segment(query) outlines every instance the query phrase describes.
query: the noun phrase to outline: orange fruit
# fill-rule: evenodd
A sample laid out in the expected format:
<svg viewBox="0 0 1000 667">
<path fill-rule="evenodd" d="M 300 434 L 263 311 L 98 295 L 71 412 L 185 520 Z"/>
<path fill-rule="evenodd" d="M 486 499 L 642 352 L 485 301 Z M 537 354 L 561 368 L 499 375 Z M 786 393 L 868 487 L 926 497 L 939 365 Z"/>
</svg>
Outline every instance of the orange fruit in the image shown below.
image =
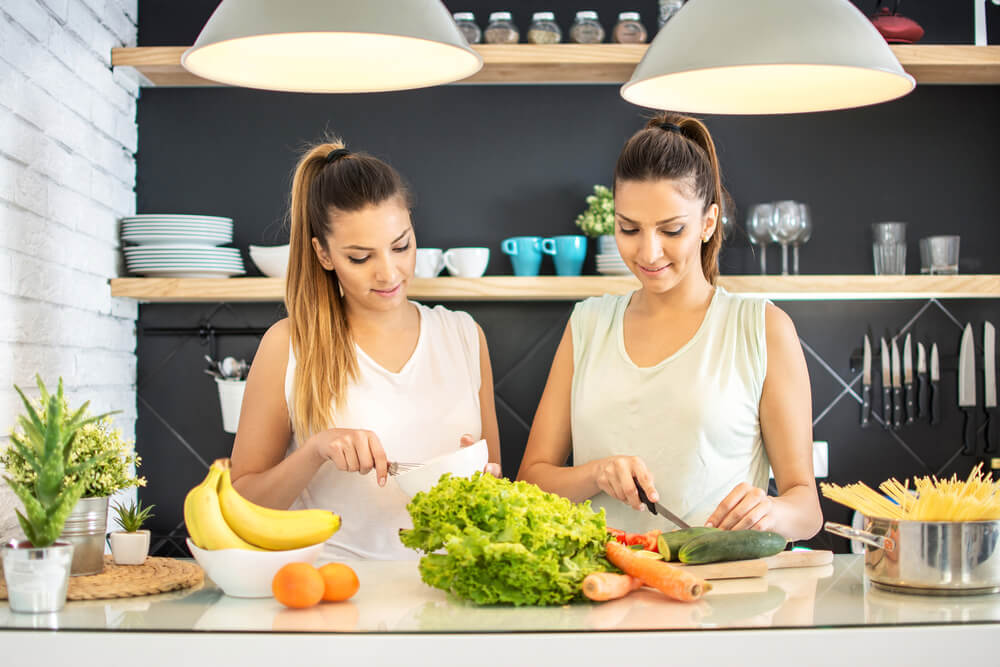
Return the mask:
<svg viewBox="0 0 1000 667">
<path fill-rule="evenodd" d="M 322 598 L 325 601 L 343 601 L 353 596 L 358 590 L 360 586 L 359 580 L 353 569 L 342 563 L 331 562 L 320 567 L 318 571 L 324 581 L 324 590 Z"/>
<path fill-rule="evenodd" d="M 276 573 L 272 581 L 272 591 L 276 600 L 290 608 L 305 608 L 315 605 L 323 598 L 324 590 L 324 579 L 316 568 L 310 564 L 301 562 L 294 562 L 285 565 Z"/>
</svg>

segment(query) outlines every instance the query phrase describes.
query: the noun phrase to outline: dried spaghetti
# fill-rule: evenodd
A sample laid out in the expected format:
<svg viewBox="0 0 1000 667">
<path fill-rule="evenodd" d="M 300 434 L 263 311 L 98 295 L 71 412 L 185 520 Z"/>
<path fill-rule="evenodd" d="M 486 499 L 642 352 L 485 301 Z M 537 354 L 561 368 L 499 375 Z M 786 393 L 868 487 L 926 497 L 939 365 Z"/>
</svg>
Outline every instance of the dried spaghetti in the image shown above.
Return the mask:
<svg viewBox="0 0 1000 667">
<path fill-rule="evenodd" d="M 993 482 L 991 473 L 984 477 L 979 463 L 964 482 L 954 475 L 949 479 L 942 480 L 935 477 L 913 478 L 913 488 L 892 478 L 879 485 L 882 494 L 861 482 L 844 486 L 825 483 L 819 484 L 825 497 L 856 510 L 867 517 L 927 521 L 975 521 L 1000 519 L 1000 480 Z"/>
</svg>

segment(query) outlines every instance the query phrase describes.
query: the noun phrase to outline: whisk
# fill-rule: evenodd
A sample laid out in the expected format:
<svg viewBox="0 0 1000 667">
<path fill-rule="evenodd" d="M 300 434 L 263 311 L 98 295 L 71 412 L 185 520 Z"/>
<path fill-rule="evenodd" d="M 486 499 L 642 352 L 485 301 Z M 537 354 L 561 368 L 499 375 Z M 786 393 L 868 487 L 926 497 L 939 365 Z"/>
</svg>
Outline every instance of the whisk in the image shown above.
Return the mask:
<svg viewBox="0 0 1000 667">
<path fill-rule="evenodd" d="M 393 476 L 408 472 L 421 467 L 425 464 L 421 463 L 393 462 L 389 462 L 388 469 L 389 476 Z"/>
</svg>

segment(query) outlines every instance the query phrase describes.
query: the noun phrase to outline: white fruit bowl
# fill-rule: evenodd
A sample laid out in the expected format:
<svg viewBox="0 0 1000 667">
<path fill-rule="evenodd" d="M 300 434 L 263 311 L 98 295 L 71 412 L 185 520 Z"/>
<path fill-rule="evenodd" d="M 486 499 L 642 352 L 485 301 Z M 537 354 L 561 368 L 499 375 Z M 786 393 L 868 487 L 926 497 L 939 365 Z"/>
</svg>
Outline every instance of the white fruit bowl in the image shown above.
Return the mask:
<svg viewBox="0 0 1000 667">
<path fill-rule="evenodd" d="M 467 477 L 478 471 L 482 471 L 488 462 L 488 452 L 486 440 L 480 441 L 451 453 L 428 460 L 422 466 L 395 476 L 396 483 L 411 498 L 421 491 L 427 491 L 436 484 L 442 474 L 449 473 L 457 477 Z"/>
<path fill-rule="evenodd" d="M 260 598 L 272 596 L 272 580 L 277 571 L 286 564 L 294 562 L 304 562 L 312 564 L 318 557 L 324 546 L 323 542 L 311 546 L 293 550 L 277 551 L 255 551 L 240 549 L 206 550 L 199 548 L 188 537 L 187 545 L 195 560 L 205 571 L 208 577 L 221 588 L 226 595 L 245 598 Z"/>
<path fill-rule="evenodd" d="M 287 273 L 287 267 L 289 256 L 289 245 L 275 246 L 263 246 L 249 245 L 249 254 L 252 260 L 262 273 L 269 277 L 285 277 Z"/>
</svg>

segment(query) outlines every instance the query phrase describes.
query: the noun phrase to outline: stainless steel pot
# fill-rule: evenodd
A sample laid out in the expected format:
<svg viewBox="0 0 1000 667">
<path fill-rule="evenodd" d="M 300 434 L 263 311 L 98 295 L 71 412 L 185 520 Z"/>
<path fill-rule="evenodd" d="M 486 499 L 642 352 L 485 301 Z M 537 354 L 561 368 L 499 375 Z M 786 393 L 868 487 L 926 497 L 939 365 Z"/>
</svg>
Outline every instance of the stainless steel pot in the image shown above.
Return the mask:
<svg viewBox="0 0 1000 667">
<path fill-rule="evenodd" d="M 975 521 L 971 522 L 895 520 L 865 517 L 865 528 L 861 530 L 837 523 L 827 522 L 824 527 L 826 531 L 846 538 L 859 540 L 866 545 L 865 572 L 874 586 L 891 591 L 937 595 L 955 595 L 1000 592 L 1000 521 Z"/>
</svg>

